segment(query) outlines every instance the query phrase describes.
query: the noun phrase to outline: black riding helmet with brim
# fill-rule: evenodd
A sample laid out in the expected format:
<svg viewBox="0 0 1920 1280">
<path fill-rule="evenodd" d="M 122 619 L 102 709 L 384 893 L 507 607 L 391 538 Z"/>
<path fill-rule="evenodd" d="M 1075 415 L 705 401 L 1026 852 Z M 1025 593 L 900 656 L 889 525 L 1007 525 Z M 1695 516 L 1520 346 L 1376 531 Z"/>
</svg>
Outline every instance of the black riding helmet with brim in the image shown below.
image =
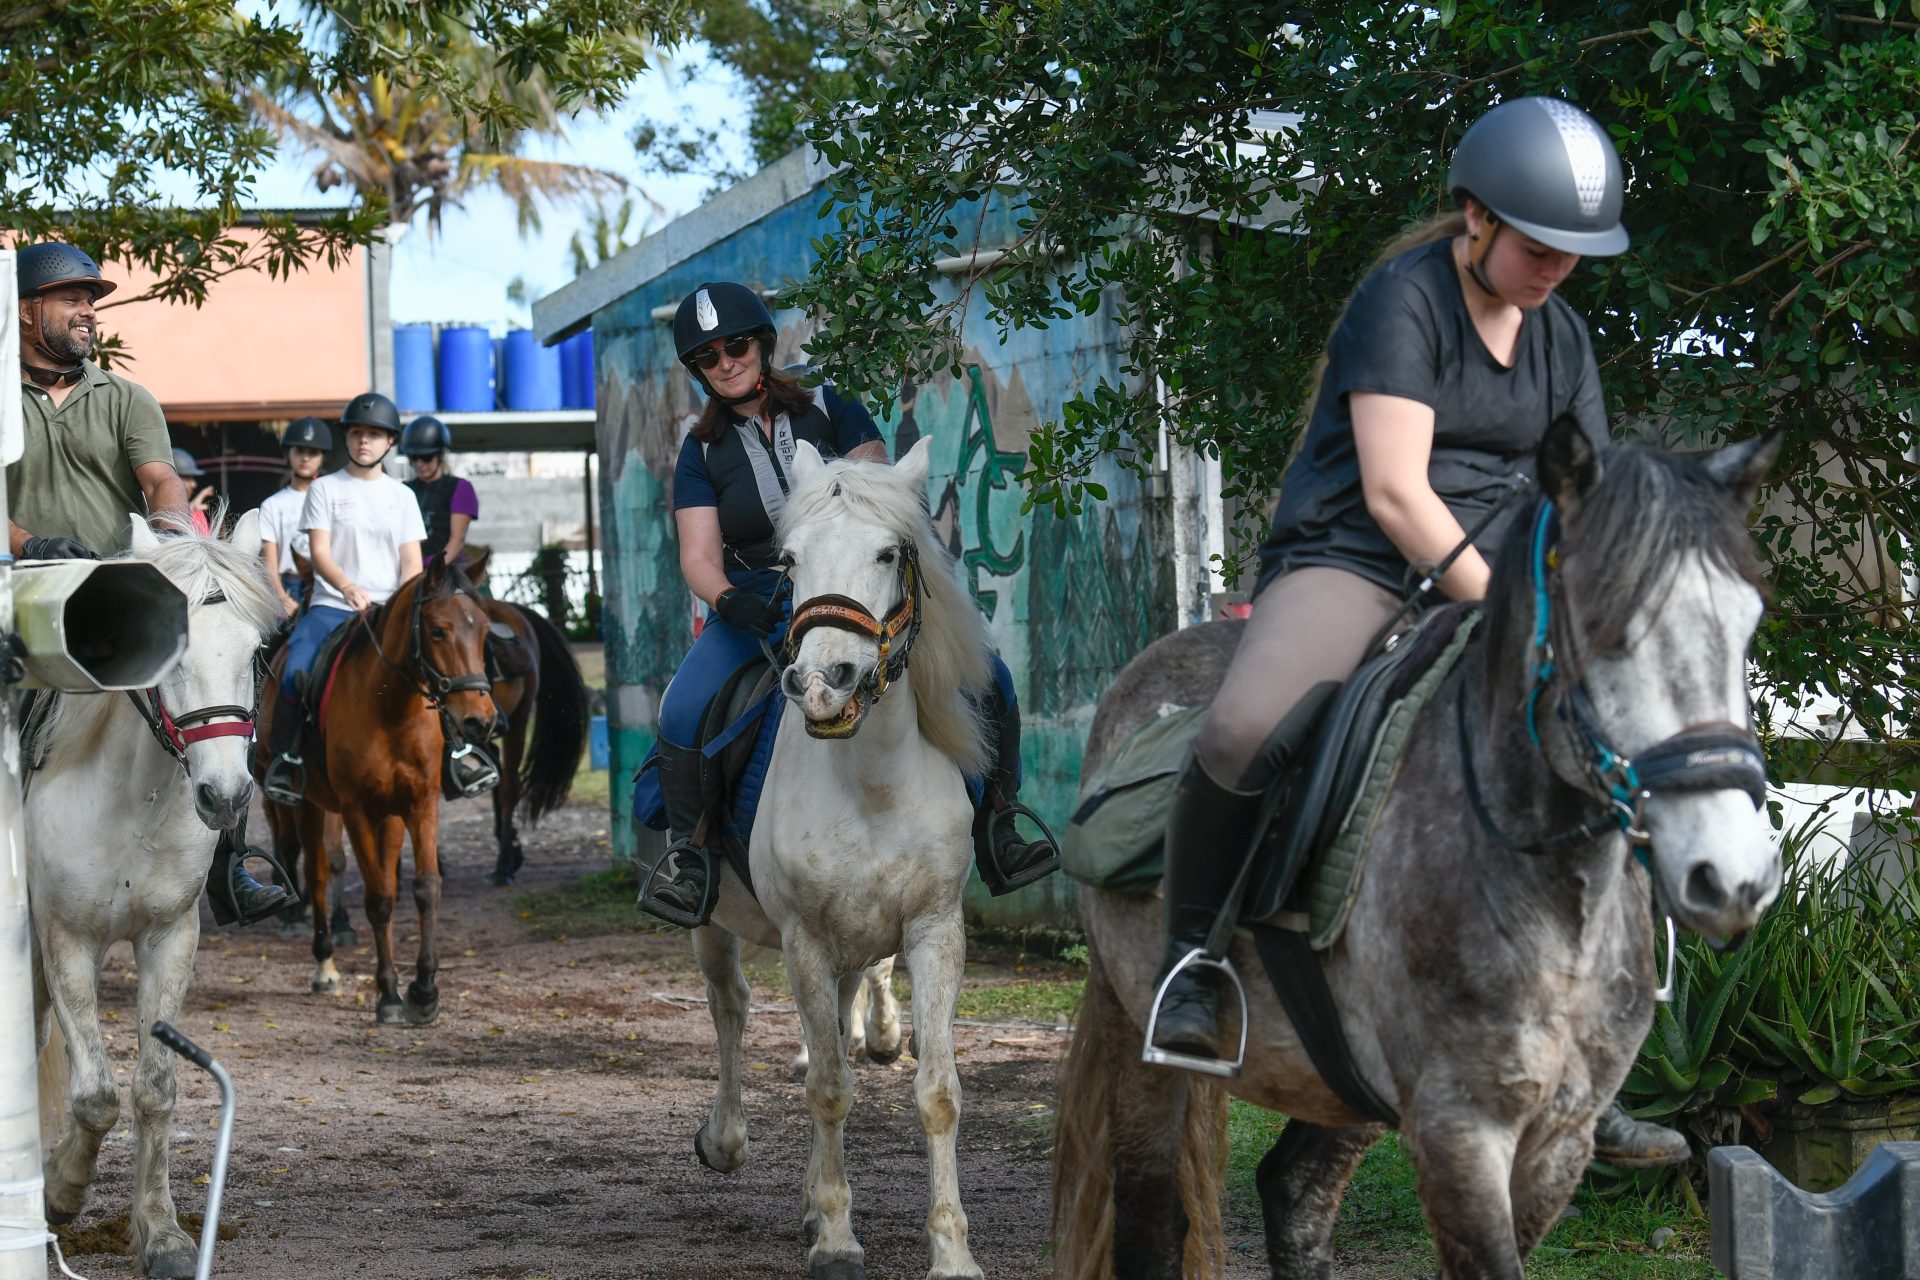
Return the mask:
<svg viewBox="0 0 1920 1280">
<path fill-rule="evenodd" d="M 764 393 L 764 373 L 771 361 L 777 332 L 769 309 L 757 291 L 735 282 L 707 282 L 685 297 L 676 310 L 673 323 L 675 347 L 679 359 L 708 394 L 728 404 L 749 403 Z M 719 396 L 693 359 L 696 353 L 716 340 L 751 334 L 759 339 L 762 375 L 748 395 L 733 397 Z"/>
<path fill-rule="evenodd" d="M 1554 250 L 1586 256 L 1614 256 L 1626 251 L 1630 238 L 1620 219 L 1623 197 L 1622 167 L 1617 152 L 1603 129 L 1585 111 L 1560 99 L 1527 96 L 1497 105 L 1472 125 L 1454 152 L 1447 187 L 1456 200 L 1472 199 L 1489 212 L 1494 229 L 1469 257 L 1474 280 L 1491 293 L 1482 265 L 1501 226 L 1510 226 Z"/>
<path fill-rule="evenodd" d="M 402 433 L 399 412 L 392 400 L 377 392 L 367 392 L 353 398 L 344 409 L 338 423 L 343 429 L 358 426 L 376 428 L 389 434 L 389 448 L 382 456 L 382 460 L 392 452 L 392 445 Z"/>
<path fill-rule="evenodd" d="M 282 435 L 280 442 L 283 452 L 298 447 L 329 453 L 333 446 L 331 430 L 325 421 L 315 416 L 303 416 L 290 421 Z"/>
<path fill-rule="evenodd" d="M 429 415 L 423 415 L 408 423 L 401 437 L 399 447 L 401 454 L 414 459 L 443 454 L 451 448 L 451 431 L 439 418 Z"/>
<path fill-rule="evenodd" d="M 36 296 L 53 289 L 76 285 L 88 286 L 95 302 L 116 290 L 118 284 L 103 279 L 100 267 L 87 253 L 73 246 L 55 241 L 27 246 L 16 253 L 16 271 L 18 296 L 23 299 Z"/>
</svg>

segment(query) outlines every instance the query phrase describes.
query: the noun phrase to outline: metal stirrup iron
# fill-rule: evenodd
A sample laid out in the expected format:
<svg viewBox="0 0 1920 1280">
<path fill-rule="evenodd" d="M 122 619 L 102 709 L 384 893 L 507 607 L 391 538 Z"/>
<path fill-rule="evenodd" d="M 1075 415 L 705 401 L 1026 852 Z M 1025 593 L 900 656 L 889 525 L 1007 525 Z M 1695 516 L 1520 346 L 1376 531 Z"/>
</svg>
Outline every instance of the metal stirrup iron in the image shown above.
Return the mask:
<svg viewBox="0 0 1920 1280">
<path fill-rule="evenodd" d="M 1172 968 L 1156 990 L 1146 1029 L 1142 1060 L 1148 1064 L 1171 1067 L 1222 1078 L 1235 1078 L 1240 1074 L 1246 1054 L 1249 1021 L 1247 1001 L 1243 986 L 1235 968 L 1223 952 L 1216 958 L 1204 948 L 1195 948 L 1182 957 Z M 1235 993 L 1239 1009 L 1239 1042 L 1232 1060 L 1199 1056 L 1159 1047 L 1155 1042 L 1162 1005 L 1169 988 L 1176 978 L 1188 969 L 1212 969 L 1222 974 Z"/>
</svg>

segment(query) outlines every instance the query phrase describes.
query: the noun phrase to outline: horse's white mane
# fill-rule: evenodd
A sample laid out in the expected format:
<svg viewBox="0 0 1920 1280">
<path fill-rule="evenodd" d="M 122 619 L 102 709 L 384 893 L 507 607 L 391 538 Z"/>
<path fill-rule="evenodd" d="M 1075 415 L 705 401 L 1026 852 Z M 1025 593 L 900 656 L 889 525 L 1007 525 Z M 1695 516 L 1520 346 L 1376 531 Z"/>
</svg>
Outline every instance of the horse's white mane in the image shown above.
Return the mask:
<svg viewBox="0 0 1920 1280">
<path fill-rule="evenodd" d="M 162 516 L 147 519 L 132 549 L 113 559 L 152 562 L 188 598 L 190 610 L 215 594 L 223 596 L 247 624 L 263 637 L 277 624 L 280 614 L 260 556 L 219 537 L 182 527 L 178 521 Z M 47 753 L 45 768 L 54 769 L 92 753 L 111 716 L 127 705 L 122 697 L 70 697 L 47 694 L 58 699 L 44 726 L 42 737 Z M 211 522 L 216 529 L 224 523 L 224 508 L 213 513 Z"/>
<path fill-rule="evenodd" d="M 914 543 L 918 551 L 922 585 L 922 623 L 909 666 L 921 733 L 970 776 L 984 776 L 993 763 L 979 711 L 972 697 L 993 683 L 987 626 L 930 522 L 923 495 L 906 472 L 884 464 L 835 460 L 796 485 L 780 522 L 781 539 L 803 524 L 847 518 L 873 524 Z"/>
</svg>

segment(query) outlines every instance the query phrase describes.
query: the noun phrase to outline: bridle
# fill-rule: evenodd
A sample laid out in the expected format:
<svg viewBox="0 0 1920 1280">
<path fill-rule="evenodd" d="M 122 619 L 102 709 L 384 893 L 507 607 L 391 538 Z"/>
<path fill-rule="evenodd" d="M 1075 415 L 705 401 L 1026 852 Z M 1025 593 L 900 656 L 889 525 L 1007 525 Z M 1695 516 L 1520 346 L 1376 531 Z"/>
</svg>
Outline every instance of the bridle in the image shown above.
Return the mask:
<svg viewBox="0 0 1920 1280">
<path fill-rule="evenodd" d="M 1482 829 L 1508 850 L 1537 856 L 1590 841 L 1614 826 L 1624 835 L 1645 865 L 1651 840 L 1642 820 L 1643 803 L 1655 794 L 1737 789 L 1746 792 L 1757 809 L 1765 802 L 1766 760 L 1752 729 L 1723 720 L 1691 724 L 1631 757 L 1616 749 L 1600 725 L 1584 683 L 1576 635 L 1564 597 L 1558 550 L 1559 521 L 1552 501 L 1542 502 L 1530 539 L 1530 570 L 1534 599 L 1534 627 L 1529 649 L 1530 686 L 1526 700 L 1526 722 L 1530 741 L 1544 754 L 1540 723 L 1540 703 L 1558 686 L 1566 686 L 1557 699 L 1555 718 L 1572 737 L 1584 764 L 1580 788 L 1603 803 L 1603 811 L 1574 827 L 1529 843 L 1516 842 L 1501 831 L 1487 810 L 1473 768 L 1463 680 L 1456 688 L 1456 718 L 1469 803 Z M 1556 659 L 1561 651 L 1569 657 L 1564 668 Z"/>
<path fill-rule="evenodd" d="M 810 597 L 794 609 L 781 654 L 775 660 L 776 669 L 782 669 L 792 661 L 805 634 L 818 627 L 836 628 L 876 640 L 879 659 L 855 691 L 866 696 L 870 707 L 907 671 L 910 653 L 921 627 L 923 594 L 929 594 L 922 580 L 917 547 L 911 538 L 897 543 L 899 599 L 882 620 L 853 598 L 831 593 Z"/>
<path fill-rule="evenodd" d="M 428 655 L 423 634 L 423 610 L 427 597 L 423 588 L 416 586 L 410 610 L 409 631 L 410 648 L 409 663 L 403 666 L 387 655 L 372 624 L 373 611 L 358 614 L 358 619 L 376 653 L 386 665 L 403 676 L 444 718 L 448 716 L 444 700 L 455 693 L 465 691 L 492 691 L 492 682 L 484 671 L 448 676 L 435 667 Z M 455 594 L 471 594 L 456 584 Z"/>
<path fill-rule="evenodd" d="M 193 743 L 222 737 L 254 737 L 256 708 L 228 704 L 206 706 L 175 715 L 168 710 L 158 686 L 143 691 L 127 690 L 127 696 L 137 709 L 162 748 L 191 776 L 186 750 Z M 198 602 L 203 605 L 226 602 L 225 594 L 215 590 Z"/>
</svg>

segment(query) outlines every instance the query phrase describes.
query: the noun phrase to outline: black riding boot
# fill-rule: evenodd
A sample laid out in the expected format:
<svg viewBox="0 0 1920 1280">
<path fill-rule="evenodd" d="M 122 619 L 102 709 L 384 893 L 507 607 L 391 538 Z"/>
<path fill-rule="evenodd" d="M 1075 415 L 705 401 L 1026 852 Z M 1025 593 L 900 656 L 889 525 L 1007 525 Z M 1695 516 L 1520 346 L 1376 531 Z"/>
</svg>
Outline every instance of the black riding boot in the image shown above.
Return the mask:
<svg viewBox="0 0 1920 1280">
<path fill-rule="evenodd" d="M 698 841 L 704 834 L 705 813 L 700 751 L 675 745 L 662 738 L 657 744 L 655 757 L 645 767 L 657 768 L 672 838 L 668 847 L 643 877 L 637 905 L 657 918 L 688 929 L 706 924 L 718 895 L 708 851 Z"/>
<path fill-rule="evenodd" d="M 1017 803 L 1021 729 L 1018 709 L 1005 704 L 996 687 L 981 703 L 991 732 L 995 735 L 995 764 L 987 779 L 982 803 L 977 808 L 972 830 L 977 870 L 992 896 L 1000 896 L 1037 881 L 1059 868 L 1059 848 L 1050 830 L 1032 811 Z M 1040 829 L 1040 837 L 1030 842 L 1022 838 L 1015 823 L 1017 818 L 1026 817 Z"/>
<path fill-rule="evenodd" d="M 284 868 L 262 851 L 249 848 L 245 840 L 246 823 L 244 818 L 233 828 L 220 833 L 206 882 L 206 892 L 216 925 L 252 925 L 298 903 L 298 895 L 287 887 L 260 884 L 245 870 L 244 859 L 250 856 L 265 858 L 275 869 L 276 875 L 290 879 Z"/>
<path fill-rule="evenodd" d="M 1594 1131 L 1594 1160 L 1625 1169 L 1655 1168 L 1686 1163 L 1692 1156 L 1686 1137 L 1673 1129 L 1630 1117 L 1616 1100 L 1597 1120 Z"/>
<path fill-rule="evenodd" d="M 269 801 L 291 807 L 299 806 L 303 801 L 306 778 L 304 761 L 298 753 L 300 735 L 305 722 L 304 708 L 301 702 L 283 695 L 276 705 L 270 728 L 270 762 L 262 780 L 262 791 Z"/>
<path fill-rule="evenodd" d="M 1161 978 L 1189 953 L 1204 947 L 1234 882 L 1252 838 L 1252 828 L 1265 795 L 1264 788 L 1244 793 L 1218 785 L 1196 758 L 1190 760 L 1181 777 L 1167 818 L 1165 883 L 1168 947 Z M 1159 1004 L 1153 1039 L 1156 1048 L 1203 1058 L 1220 1058 L 1219 999 L 1222 979 L 1217 969 L 1186 969 L 1171 982 Z"/>
</svg>

